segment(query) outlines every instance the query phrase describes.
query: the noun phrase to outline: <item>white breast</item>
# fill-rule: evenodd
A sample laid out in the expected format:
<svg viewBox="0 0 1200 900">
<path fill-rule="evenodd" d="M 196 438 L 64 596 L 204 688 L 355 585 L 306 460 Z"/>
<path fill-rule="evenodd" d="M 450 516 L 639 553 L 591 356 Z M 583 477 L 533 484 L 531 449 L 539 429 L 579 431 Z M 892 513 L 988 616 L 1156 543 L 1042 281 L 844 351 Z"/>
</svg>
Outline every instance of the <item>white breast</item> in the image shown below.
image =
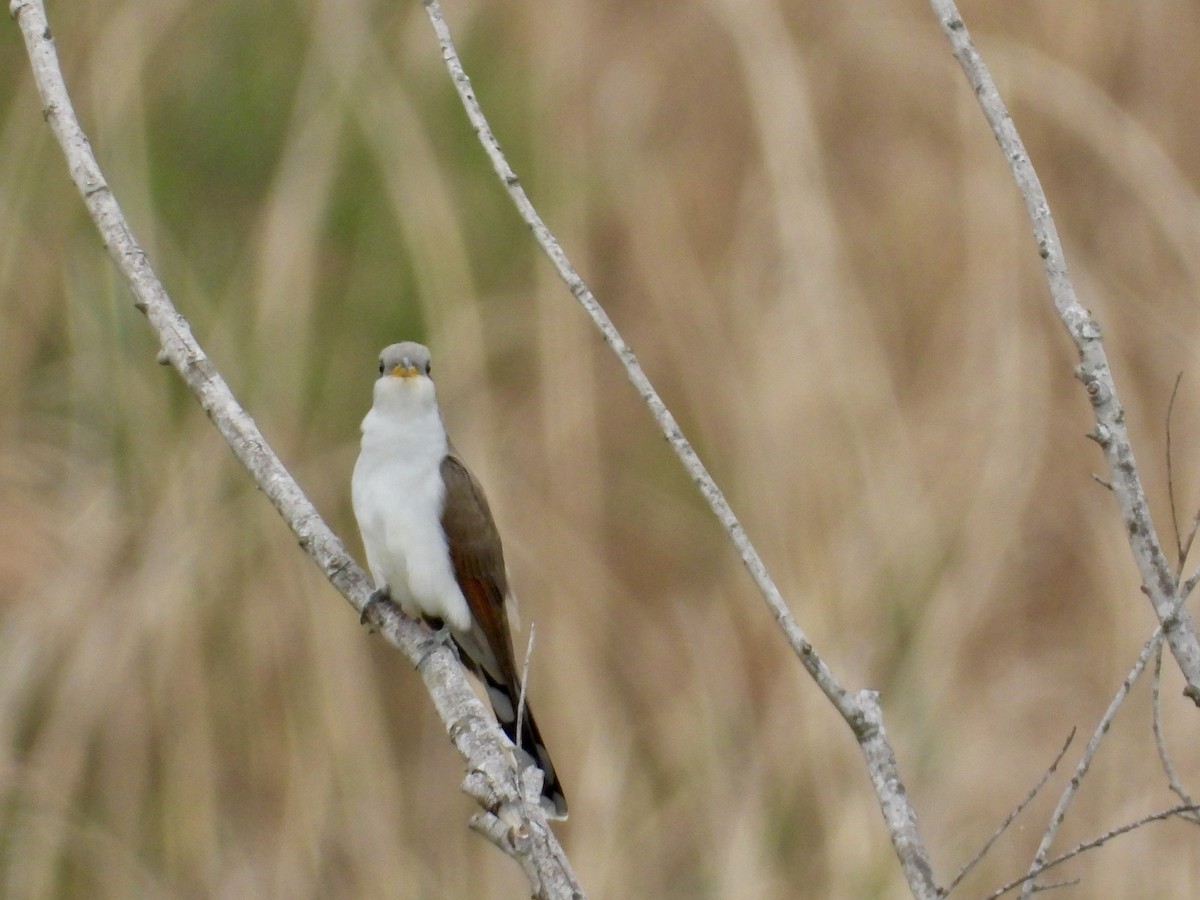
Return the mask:
<svg viewBox="0 0 1200 900">
<path fill-rule="evenodd" d="M 429 404 L 390 403 L 376 391 L 376 403 L 363 422 L 361 451 L 352 476 L 352 504 L 359 524 L 370 570 L 377 586 L 385 587 L 409 614 L 441 618 L 454 630 L 470 630 L 470 611 L 455 578 L 440 520 L 445 496 L 439 468 L 447 450 L 446 434 L 432 396 L 432 382 L 426 382 L 430 390 Z"/>
</svg>

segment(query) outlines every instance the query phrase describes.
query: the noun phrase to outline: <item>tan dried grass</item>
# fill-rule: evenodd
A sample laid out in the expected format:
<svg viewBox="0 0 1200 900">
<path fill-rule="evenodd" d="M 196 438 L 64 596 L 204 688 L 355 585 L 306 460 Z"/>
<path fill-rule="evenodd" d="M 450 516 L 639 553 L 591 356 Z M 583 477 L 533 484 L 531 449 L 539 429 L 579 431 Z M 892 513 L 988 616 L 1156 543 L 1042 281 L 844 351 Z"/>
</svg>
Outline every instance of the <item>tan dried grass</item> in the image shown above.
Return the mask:
<svg viewBox="0 0 1200 900">
<path fill-rule="evenodd" d="M 1013 185 L 926 9 L 710 1 L 706 4 L 450 5 L 480 95 L 528 188 L 722 482 L 809 635 L 850 685 L 877 686 L 934 862 L 947 879 L 1034 781 L 1072 725 L 1089 730 L 1152 627 L 1111 501 L 1089 476 L 1103 461 L 1081 435 L 1091 425 L 1068 344 L 1051 311 Z M 592 897 L 902 897 L 905 893 L 850 736 L 801 674 L 729 549 L 596 338 L 526 239 L 465 130 L 420 9 L 363 3 L 169 5 L 135 2 L 51 11 L 71 86 L 115 189 L 178 302 L 267 435 L 337 529 L 356 547 L 345 488 L 378 345 L 405 335 L 430 341 L 450 430 L 487 485 L 505 535 L 524 620 L 539 625 L 531 691 L 572 799 L 573 818 L 560 833 Z M 407 665 L 359 629 L 164 369 L 69 191 L 10 31 L 0 149 L 0 743 L 0 893 L 6 896 L 510 897 L 525 889 L 511 864 L 465 830 L 460 768 Z M 1200 26 L 1192 7 L 1174 2 L 1127 17 L 1032 4 L 964 10 L 1040 166 L 1081 292 L 1104 325 L 1157 520 L 1167 536 L 1162 419 L 1174 373 L 1189 369 L 1196 332 L 1194 54 L 1162 54 Z M 1144 685 L 1122 713 L 1067 823 L 1062 846 L 1170 802 L 1154 763 Z M 1172 823 L 1129 837 L 1074 865 L 1082 895 L 1191 897 L 1200 885 L 1193 834 Z M 164 173 L 155 154 L 183 161 L 257 81 L 293 77 L 272 117 L 237 126 L 261 182 L 202 168 Z M 1043 797 L 965 887 L 974 895 L 1023 869 L 1053 800 Z M 1176 425 L 1179 495 L 1195 504 L 1196 378 L 1185 376 Z M 1200 777 L 1195 718 L 1167 674 L 1167 727 L 1184 777 Z M 261 40 L 261 71 L 227 48 L 249 27 Z M 181 213 L 189 183 L 211 191 Z"/>
</svg>

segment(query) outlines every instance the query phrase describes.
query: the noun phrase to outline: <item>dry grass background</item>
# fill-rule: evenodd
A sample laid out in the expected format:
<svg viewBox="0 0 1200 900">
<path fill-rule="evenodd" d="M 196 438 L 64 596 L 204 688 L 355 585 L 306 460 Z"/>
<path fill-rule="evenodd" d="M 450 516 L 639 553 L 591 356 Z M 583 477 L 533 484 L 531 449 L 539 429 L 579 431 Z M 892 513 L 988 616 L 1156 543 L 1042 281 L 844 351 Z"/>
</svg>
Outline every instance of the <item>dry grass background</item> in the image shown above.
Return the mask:
<svg viewBox="0 0 1200 900">
<path fill-rule="evenodd" d="M 1072 725 L 1088 734 L 1153 626 L 1111 500 L 1089 475 L 1101 467 L 1068 339 L 1053 315 L 1015 188 L 926 5 L 709 0 L 665 2 L 448 2 L 468 70 L 516 169 L 715 472 L 810 636 L 849 685 L 877 687 L 937 871 L 947 880 L 1048 764 Z M 852 738 L 790 656 L 736 559 L 604 349 L 527 237 L 465 126 L 420 4 L 337 0 L 93 0 L 50 9 L 73 97 L 116 192 L 169 289 L 245 405 L 336 529 L 358 550 L 346 487 L 379 346 L 407 336 L 431 342 L 450 431 L 487 485 L 503 529 L 525 620 L 539 625 L 531 691 L 573 805 L 560 834 L 591 897 L 906 897 Z M 463 772 L 409 667 L 358 622 L 297 547 L 169 370 L 153 365 L 153 339 L 103 255 L 41 117 L 15 26 L 0 28 L 0 708 L 0 895 L 7 897 L 516 897 L 526 890 L 515 866 L 463 827 L 472 805 L 456 788 Z M 1168 541 L 1163 417 L 1175 373 L 1185 372 L 1176 419 L 1177 490 L 1190 510 L 1200 501 L 1198 329 L 1200 202 L 1199 7 L 1181 3 L 965 3 L 963 12 L 1011 107 L 1050 195 L 1079 290 L 1103 324 L 1158 526 Z M 1065 826 L 1060 848 L 1172 802 L 1154 760 L 1145 683 L 1122 711 Z M 1195 830 L 1170 822 L 1135 833 L 1069 867 L 1084 882 L 1063 896 L 1192 897 L 1200 891 Z M 962 889 L 974 897 L 1024 869 L 1063 777 Z M 1197 719 L 1168 663 L 1165 724 L 1182 774 L 1200 790 Z"/>
</svg>

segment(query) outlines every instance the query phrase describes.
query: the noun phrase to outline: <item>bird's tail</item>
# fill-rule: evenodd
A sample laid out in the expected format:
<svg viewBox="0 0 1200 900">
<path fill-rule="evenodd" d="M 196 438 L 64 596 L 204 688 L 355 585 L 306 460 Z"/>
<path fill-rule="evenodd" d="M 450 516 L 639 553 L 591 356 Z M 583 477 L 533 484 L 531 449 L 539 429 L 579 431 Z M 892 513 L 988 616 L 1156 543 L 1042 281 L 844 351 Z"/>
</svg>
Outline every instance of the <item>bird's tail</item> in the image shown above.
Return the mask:
<svg viewBox="0 0 1200 900">
<path fill-rule="evenodd" d="M 548 818 L 565 819 L 568 813 L 566 800 L 552 761 L 527 701 L 520 716 L 520 732 L 517 731 L 518 717 L 519 685 L 514 692 L 513 686 L 499 682 L 480 666 L 478 672 L 485 685 L 491 705 L 499 723 L 511 741 L 517 746 L 519 754 L 543 772 L 542 804 Z"/>
</svg>

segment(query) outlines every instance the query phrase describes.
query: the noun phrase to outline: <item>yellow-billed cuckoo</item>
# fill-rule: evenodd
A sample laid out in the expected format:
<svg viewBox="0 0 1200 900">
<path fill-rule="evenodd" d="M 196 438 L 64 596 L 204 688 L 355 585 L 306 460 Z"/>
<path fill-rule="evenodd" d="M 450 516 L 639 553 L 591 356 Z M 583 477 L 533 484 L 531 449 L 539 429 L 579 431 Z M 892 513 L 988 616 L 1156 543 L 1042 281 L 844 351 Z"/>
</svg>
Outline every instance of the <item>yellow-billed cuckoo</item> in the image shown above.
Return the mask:
<svg viewBox="0 0 1200 900">
<path fill-rule="evenodd" d="M 362 422 L 361 450 L 352 475 L 352 503 L 378 596 L 389 596 L 409 615 L 448 630 L 465 664 L 484 684 L 495 715 L 514 745 L 544 772 L 543 805 L 550 817 L 566 818 L 567 806 L 555 770 L 532 714 L 526 704 L 518 733 L 518 701 L 521 689 L 506 610 L 510 594 L 501 541 L 484 493 L 448 440 L 437 404 L 428 348 L 415 342 L 388 345 L 381 353 L 372 407 Z"/>
</svg>

